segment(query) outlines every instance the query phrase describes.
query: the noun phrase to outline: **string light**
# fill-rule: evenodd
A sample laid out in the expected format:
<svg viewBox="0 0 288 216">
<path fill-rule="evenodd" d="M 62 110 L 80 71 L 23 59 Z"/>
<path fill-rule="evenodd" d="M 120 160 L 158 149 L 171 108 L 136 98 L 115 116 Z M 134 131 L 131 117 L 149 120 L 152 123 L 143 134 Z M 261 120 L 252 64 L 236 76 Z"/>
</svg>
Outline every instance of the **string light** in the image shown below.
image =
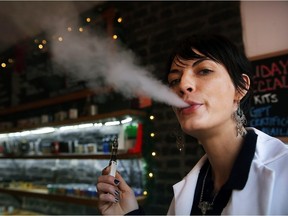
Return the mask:
<svg viewBox="0 0 288 216">
<path fill-rule="evenodd" d="M 152 154 L 151 152 L 152 156 L 156 156 L 156 152 L 152 152 Z"/>
<path fill-rule="evenodd" d="M 6 63 L 2 63 L 1 66 L 3 68 L 5 68 L 6 67 Z"/>
<path fill-rule="evenodd" d="M 62 42 L 63 40 L 64 39 L 60 36 L 59 38 L 58 36 L 58 41 Z"/>
<path fill-rule="evenodd" d="M 148 174 L 151 179 L 153 177 L 153 173 L 149 172 L 151 173 Z"/>
<path fill-rule="evenodd" d="M 114 41 L 115 40 L 119 37 L 115 34 L 113 36 Z"/>
<path fill-rule="evenodd" d="M 84 30 L 81 26 L 79 29 L 79 32 L 83 32 Z"/>
<path fill-rule="evenodd" d="M 71 32 L 72 30 L 72 28 L 71 27 L 67 27 L 67 31 Z"/>
<path fill-rule="evenodd" d="M 88 23 L 92 21 L 91 20 L 88 16 L 86 19 L 87 24 Z"/>
<path fill-rule="evenodd" d="M 148 195 L 148 193 L 145 189 L 145 191 L 143 191 L 143 195 L 146 196 Z"/>
<path fill-rule="evenodd" d="M 39 49 L 43 49 L 43 45 L 41 44 L 39 44 L 38 47 Z"/>
<path fill-rule="evenodd" d="M 150 120 L 154 120 L 155 117 L 152 115 L 148 118 L 150 118 Z"/>
<path fill-rule="evenodd" d="M 12 64 L 14 61 L 12 58 L 9 58 L 8 61 L 8 63 Z"/>
<path fill-rule="evenodd" d="M 119 17 L 117 20 L 118 23 L 121 23 L 122 21 L 122 17 Z"/>
<path fill-rule="evenodd" d="M 42 44 L 46 44 L 47 42 L 44 38 L 42 41 Z"/>
<path fill-rule="evenodd" d="M 151 133 L 150 136 L 153 137 L 155 136 L 155 133 Z"/>
</svg>

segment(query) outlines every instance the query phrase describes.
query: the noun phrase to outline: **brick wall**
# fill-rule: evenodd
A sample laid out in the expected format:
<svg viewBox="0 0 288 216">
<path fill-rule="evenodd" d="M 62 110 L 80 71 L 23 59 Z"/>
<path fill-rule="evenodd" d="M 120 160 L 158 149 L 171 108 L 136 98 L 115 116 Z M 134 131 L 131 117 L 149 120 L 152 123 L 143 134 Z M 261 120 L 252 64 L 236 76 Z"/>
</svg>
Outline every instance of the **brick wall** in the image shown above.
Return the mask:
<svg viewBox="0 0 288 216">
<path fill-rule="evenodd" d="M 243 48 L 242 31 L 240 12 L 240 3 L 235 1 L 231 2 L 201 1 L 165 2 L 151 1 L 143 1 L 139 2 L 111 2 L 118 10 L 123 18 L 123 24 L 125 28 L 126 45 L 133 50 L 141 60 L 144 65 L 153 65 L 154 69 L 153 72 L 158 78 L 162 78 L 165 64 L 172 47 L 176 40 L 180 39 L 194 33 L 220 33 L 225 35 L 231 39 L 241 48 Z M 172 135 L 178 124 L 175 116 L 169 106 L 158 103 L 154 103 L 152 112 L 155 116 L 155 149 L 157 153 L 154 176 L 155 180 L 155 186 L 153 191 L 150 191 L 150 195 L 145 208 L 146 214 L 166 214 L 170 203 L 173 196 L 172 185 L 182 179 L 191 169 L 203 154 L 202 148 L 191 138 L 184 135 L 185 149 L 181 152 L 177 149 L 175 139 Z"/>
</svg>

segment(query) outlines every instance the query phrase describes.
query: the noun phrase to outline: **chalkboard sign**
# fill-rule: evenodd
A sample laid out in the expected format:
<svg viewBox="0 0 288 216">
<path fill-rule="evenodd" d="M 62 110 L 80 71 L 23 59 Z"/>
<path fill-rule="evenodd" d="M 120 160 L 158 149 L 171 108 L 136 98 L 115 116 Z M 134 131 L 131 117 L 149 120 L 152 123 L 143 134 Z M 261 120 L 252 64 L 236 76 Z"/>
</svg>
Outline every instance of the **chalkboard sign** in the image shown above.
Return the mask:
<svg viewBox="0 0 288 216">
<path fill-rule="evenodd" d="M 255 60 L 251 60 L 254 72 L 254 78 L 253 82 L 254 88 L 254 92 L 253 105 L 250 110 L 248 119 L 249 123 L 249 126 L 255 127 L 272 136 L 279 137 L 288 137 L 288 66 L 288 51 L 287 51 L 276 54 L 268 56 L 270 57 L 259 58 Z"/>
</svg>

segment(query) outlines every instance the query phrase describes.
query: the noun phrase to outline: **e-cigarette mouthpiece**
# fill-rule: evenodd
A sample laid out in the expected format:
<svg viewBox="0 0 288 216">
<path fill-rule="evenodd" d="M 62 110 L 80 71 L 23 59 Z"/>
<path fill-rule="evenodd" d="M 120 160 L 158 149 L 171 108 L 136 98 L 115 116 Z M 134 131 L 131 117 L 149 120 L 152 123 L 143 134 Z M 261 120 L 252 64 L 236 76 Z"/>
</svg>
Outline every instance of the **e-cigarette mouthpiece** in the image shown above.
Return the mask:
<svg viewBox="0 0 288 216">
<path fill-rule="evenodd" d="M 115 178 L 117 167 L 117 158 L 118 142 L 118 137 L 116 136 L 114 140 L 113 140 L 111 152 L 111 156 L 109 164 L 110 166 L 110 171 L 109 175 L 114 176 Z"/>
</svg>

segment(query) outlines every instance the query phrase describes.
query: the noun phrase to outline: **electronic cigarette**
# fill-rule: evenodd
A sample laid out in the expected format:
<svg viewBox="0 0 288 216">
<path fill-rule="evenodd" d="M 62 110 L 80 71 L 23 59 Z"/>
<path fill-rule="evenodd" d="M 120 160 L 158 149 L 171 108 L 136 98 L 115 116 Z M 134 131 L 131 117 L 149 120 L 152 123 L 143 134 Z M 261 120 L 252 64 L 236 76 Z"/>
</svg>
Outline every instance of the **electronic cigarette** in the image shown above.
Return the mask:
<svg viewBox="0 0 288 216">
<path fill-rule="evenodd" d="M 109 175 L 114 176 L 115 178 L 117 167 L 117 158 L 118 142 L 118 137 L 116 136 L 114 140 L 113 140 L 111 152 L 111 156 L 109 164 L 110 166 L 110 170 Z"/>
</svg>

